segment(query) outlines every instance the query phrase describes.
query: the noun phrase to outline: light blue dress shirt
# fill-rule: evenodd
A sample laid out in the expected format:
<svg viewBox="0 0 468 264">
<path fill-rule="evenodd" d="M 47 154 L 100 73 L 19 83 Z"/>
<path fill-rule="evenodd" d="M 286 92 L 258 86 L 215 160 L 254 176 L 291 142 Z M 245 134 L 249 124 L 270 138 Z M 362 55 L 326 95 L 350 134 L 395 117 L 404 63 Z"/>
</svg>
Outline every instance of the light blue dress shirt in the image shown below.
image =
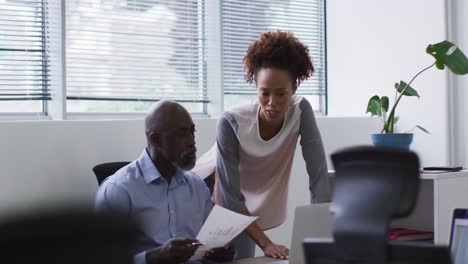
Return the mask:
<svg viewBox="0 0 468 264">
<path fill-rule="evenodd" d="M 202 179 L 189 171 L 178 170 L 169 184 L 160 174 L 145 149 L 138 159 L 118 171 L 103 182 L 97 192 L 95 206 L 97 210 L 114 211 L 126 214 L 137 220 L 141 225 L 134 251 L 134 263 L 146 263 L 145 258 L 146 250 L 160 246 L 172 238 L 195 238 L 211 210 L 213 206 L 209 190 Z"/>
</svg>

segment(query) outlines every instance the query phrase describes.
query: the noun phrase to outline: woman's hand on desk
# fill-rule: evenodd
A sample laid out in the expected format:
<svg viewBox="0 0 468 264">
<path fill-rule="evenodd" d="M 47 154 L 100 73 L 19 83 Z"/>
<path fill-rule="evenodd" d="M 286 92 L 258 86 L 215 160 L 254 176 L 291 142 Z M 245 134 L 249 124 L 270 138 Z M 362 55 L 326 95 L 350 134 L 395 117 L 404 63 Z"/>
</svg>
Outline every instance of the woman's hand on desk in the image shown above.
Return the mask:
<svg viewBox="0 0 468 264">
<path fill-rule="evenodd" d="M 279 245 L 272 243 L 268 244 L 263 248 L 263 249 L 265 256 L 277 259 L 288 259 L 289 253 L 289 249 L 282 245 Z"/>
</svg>

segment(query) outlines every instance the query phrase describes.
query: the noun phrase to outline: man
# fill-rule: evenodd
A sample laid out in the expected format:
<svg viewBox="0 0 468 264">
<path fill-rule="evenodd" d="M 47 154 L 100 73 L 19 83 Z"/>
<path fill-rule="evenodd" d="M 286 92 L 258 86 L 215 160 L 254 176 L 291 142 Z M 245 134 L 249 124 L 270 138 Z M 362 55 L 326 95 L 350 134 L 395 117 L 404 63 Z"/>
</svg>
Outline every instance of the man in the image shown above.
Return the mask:
<svg viewBox="0 0 468 264">
<path fill-rule="evenodd" d="M 171 101 L 161 101 L 153 106 L 145 118 L 145 132 L 147 140 L 147 146 L 139 158 L 120 170 L 103 182 L 97 193 L 95 205 L 98 210 L 106 210 L 124 212 L 141 223 L 141 229 L 138 235 L 134 259 L 135 263 L 178 263 L 187 261 L 194 253 L 201 243 L 195 238 L 213 207 L 209 190 L 203 181 L 197 176 L 187 171 L 193 168 L 196 158 L 196 150 L 194 136 L 195 126 L 188 112 L 180 105 Z M 231 260 L 234 254 L 233 246 L 229 245 L 223 248 L 214 249 L 205 254 L 205 258 L 216 261 Z"/>
</svg>

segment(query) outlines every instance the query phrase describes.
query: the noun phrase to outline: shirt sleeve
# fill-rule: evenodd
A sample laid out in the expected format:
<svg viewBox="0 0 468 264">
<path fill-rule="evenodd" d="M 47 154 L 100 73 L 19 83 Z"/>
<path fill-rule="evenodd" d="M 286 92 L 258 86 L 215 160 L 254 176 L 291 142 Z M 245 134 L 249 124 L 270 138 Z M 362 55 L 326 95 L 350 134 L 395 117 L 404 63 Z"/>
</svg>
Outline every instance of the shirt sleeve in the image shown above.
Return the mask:
<svg viewBox="0 0 468 264">
<path fill-rule="evenodd" d="M 240 176 L 238 164 L 239 164 L 239 159 L 238 155 L 239 142 L 235 132 L 237 128 L 237 123 L 229 112 L 223 113 L 218 122 L 217 129 L 217 154 L 216 170 L 219 183 L 219 191 L 223 202 L 223 206 L 228 209 L 237 212 L 239 212 L 247 209 L 245 205 L 245 199 L 240 190 Z"/>
<path fill-rule="evenodd" d="M 302 111 L 300 122 L 300 132 L 301 138 L 300 143 L 302 147 L 302 152 L 306 165 L 307 172 L 309 176 L 309 189 L 311 193 L 311 203 L 319 203 L 328 202 L 331 200 L 330 195 L 329 183 L 326 157 L 323 145 L 312 108 L 309 102 L 304 98 L 300 103 L 300 107 Z"/>
<path fill-rule="evenodd" d="M 95 201 L 95 210 L 99 211 L 103 211 L 120 213 L 126 215 L 130 215 L 131 211 L 131 201 L 130 196 L 127 190 L 121 186 L 117 184 L 109 182 L 104 182 L 102 186 L 98 190 Z"/>
<path fill-rule="evenodd" d="M 130 215 L 131 209 L 131 203 L 130 197 L 127 190 L 121 186 L 117 184 L 108 182 L 104 182 L 102 186 L 98 190 L 95 201 L 95 210 L 105 212 L 116 212 L 127 215 Z M 146 251 L 133 255 L 133 264 L 146 264 Z"/>
</svg>

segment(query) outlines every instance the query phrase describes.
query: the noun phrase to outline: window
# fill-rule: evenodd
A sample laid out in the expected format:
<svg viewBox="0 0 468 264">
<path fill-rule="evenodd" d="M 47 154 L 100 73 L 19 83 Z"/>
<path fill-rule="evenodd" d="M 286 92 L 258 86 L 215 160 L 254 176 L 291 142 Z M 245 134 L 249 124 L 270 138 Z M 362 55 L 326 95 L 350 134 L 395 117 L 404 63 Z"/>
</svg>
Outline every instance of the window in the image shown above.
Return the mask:
<svg viewBox="0 0 468 264">
<path fill-rule="evenodd" d="M 256 91 L 254 85 L 248 86 L 244 80 L 244 69 L 242 61 L 248 46 L 256 40 L 262 32 L 276 30 L 292 31 L 298 39 L 308 46 L 316 71 L 311 78 L 300 85 L 297 93 L 306 97 L 312 104 L 315 109 L 325 112 L 326 104 L 325 46 L 325 36 L 324 1 L 300 0 L 259 0 L 255 1 L 247 0 L 222 0 L 222 38 L 224 97 L 225 109 L 256 99 Z"/>
<path fill-rule="evenodd" d="M 132 113 L 145 112 L 151 104 L 161 99 L 177 100 L 194 113 L 215 115 L 224 109 L 248 102 L 256 97 L 256 89 L 244 82 L 242 59 L 249 45 L 256 40 L 261 32 L 279 29 L 293 32 L 298 38 L 309 46 L 316 70 L 313 78 L 301 84 L 298 93 L 306 96 L 317 110 L 326 111 L 325 33 L 324 0 L 94 0 L 0 0 L 0 114 L 11 112 L 37 113 L 55 118 L 64 118 L 71 113 Z"/>
<path fill-rule="evenodd" d="M 30 0 L 5 0 L 0 2 L 0 112 L 34 112 L 36 113 L 45 111 L 45 100 L 50 100 L 50 95 L 48 79 L 48 61 L 45 52 L 45 10 L 44 1 L 38 0 L 34 1 Z"/>
<path fill-rule="evenodd" d="M 121 112 L 146 111 L 151 104 L 160 99 L 171 99 L 181 102 L 192 112 L 203 112 L 203 104 L 209 101 L 206 96 L 206 75 L 204 71 L 204 47 L 203 26 L 204 0 L 159 1 L 137 0 L 118 1 L 103 0 L 99 1 L 87 0 L 67 0 L 66 5 L 66 67 L 67 107 L 69 112 Z"/>
</svg>

